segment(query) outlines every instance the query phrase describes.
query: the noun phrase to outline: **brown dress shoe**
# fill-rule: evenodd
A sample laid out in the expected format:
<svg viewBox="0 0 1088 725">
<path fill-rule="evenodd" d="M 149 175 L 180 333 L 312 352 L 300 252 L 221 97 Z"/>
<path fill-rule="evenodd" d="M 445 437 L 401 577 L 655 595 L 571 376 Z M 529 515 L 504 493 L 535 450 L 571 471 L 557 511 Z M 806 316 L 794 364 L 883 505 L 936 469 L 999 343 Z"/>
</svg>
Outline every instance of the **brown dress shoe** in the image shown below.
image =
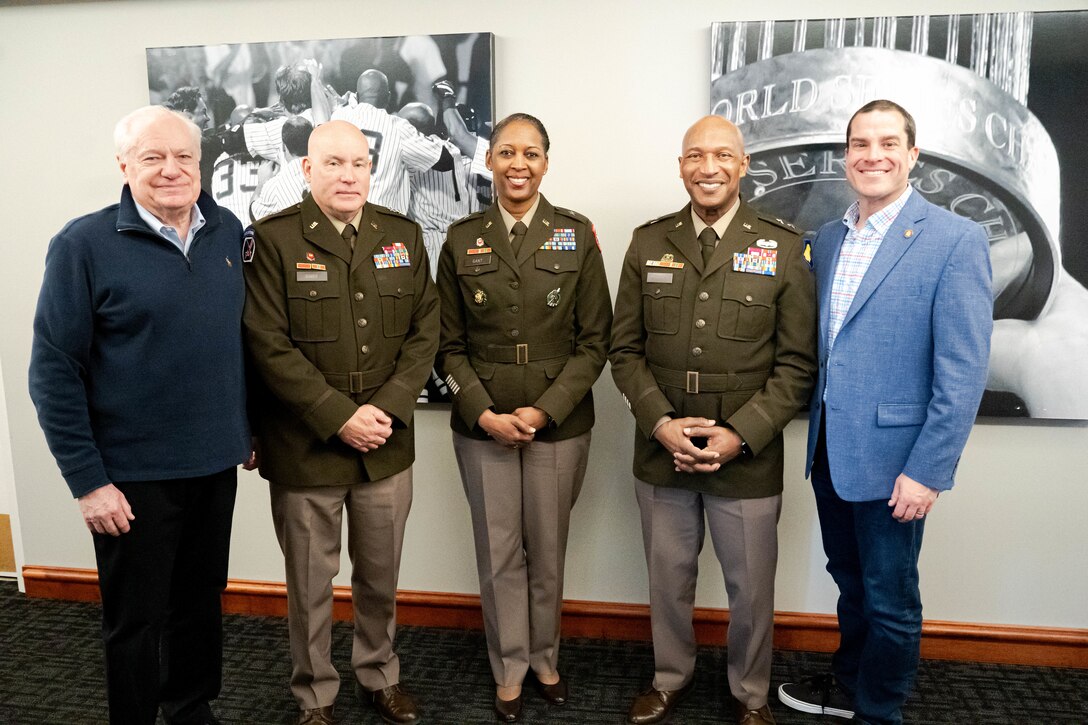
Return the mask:
<svg viewBox="0 0 1088 725">
<path fill-rule="evenodd" d="M 546 684 L 540 681 L 539 678 L 534 676 L 536 687 L 544 699 L 552 705 L 560 706 L 565 705 L 569 697 L 569 690 L 567 680 L 561 678 L 556 682 L 552 684 Z"/>
<path fill-rule="evenodd" d="M 419 722 L 421 718 L 421 713 L 413 697 L 406 691 L 401 688 L 398 683 L 378 690 L 370 691 L 360 686 L 361 695 L 373 705 L 375 709 L 384 721 L 396 725 Z"/>
<path fill-rule="evenodd" d="M 298 725 L 335 725 L 334 714 L 334 707 L 331 705 L 317 708 L 302 710 L 299 716 Z"/>
<path fill-rule="evenodd" d="M 512 700 L 504 700 L 499 698 L 497 693 L 494 700 L 494 710 L 496 718 L 499 722 L 514 722 L 518 720 L 520 716 L 522 708 L 522 695 L 520 694 Z"/>
<path fill-rule="evenodd" d="M 757 709 L 748 709 L 739 703 L 736 704 L 736 717 L 738 725 L 776 725 L 776 721 L 767 704 Z"/>
<path fill-rule="evenodd" d="M 636 696 L 628 712 L 627 721 L 630 725 L 649 725 L 666 722 L 672 710 L 693 688 L 693 680 L 677 690 L 661 691 L 651 687 Z"/>
</svg>

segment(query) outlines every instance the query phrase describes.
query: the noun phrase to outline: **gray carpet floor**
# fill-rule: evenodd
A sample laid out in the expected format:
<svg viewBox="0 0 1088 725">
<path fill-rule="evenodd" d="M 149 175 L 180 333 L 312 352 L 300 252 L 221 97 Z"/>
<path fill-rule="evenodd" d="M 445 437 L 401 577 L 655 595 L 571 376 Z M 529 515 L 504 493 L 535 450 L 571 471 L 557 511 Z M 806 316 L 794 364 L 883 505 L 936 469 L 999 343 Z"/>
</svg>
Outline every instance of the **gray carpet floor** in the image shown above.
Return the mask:
<svg viewBox="0 0 1088 725">
<path fill-rule="evenodd" d="M 106 722 L 98 605 L 25 598 L 12 582 L 0 582 L 0 723 L 15 725 L 42 723 L 63 725 Z M 934 661 L 923 661 L 913 695 L 904 713 L 907 723 L 950 723 L 980 725 L 1035 723 L 1065 723 L 1088 725 L 1088 670 L 1079 670 Z M 491 709 L 493 689 L 481 632 L 434 628 L 402 627 L 397 635 L 404 685 L 419 698 L 430 724 L 493 723 Z M 571 702 L 562 708 L 550 706 L 527 687 L 522 723 L 622 723 L 631 699 L 652 677 L 652 651 L 649 643 L 583 639 L 564 640 L 559 667 L 572 685 Z M 286 620 L 271 617 L 227 616 L 225 625 L 224 688 L 213 707 L 225 724 L 293 723 L 298 714 L 288 688 L 289 666 Z M 675 710 L 673 725 L 732 722 L 724 646 L 700 648 L 694 693 Z M 373 711 L 354 700 L 349 666 L 351 635 L 348 624 L 337 624 L 334 630 L 334 656 L 344 679 L 336 710 L 341 723 L 380 723 Z M 826 667 L 829 655 L 799 652 L 775 652 L 772 687 Z M 771 707 L 780 725 L 846 722 L 798 713 L 782 706 L 772 695 Z"/>
</svg>

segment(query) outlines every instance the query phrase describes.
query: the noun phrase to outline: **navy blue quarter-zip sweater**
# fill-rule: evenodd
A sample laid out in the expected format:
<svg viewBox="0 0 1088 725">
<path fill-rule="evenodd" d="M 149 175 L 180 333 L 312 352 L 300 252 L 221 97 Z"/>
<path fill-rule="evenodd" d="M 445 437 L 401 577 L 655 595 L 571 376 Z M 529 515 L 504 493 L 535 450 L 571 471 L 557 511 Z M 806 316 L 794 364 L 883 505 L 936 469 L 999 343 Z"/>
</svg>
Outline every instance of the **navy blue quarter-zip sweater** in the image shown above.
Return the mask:
<svg viewBox="0 0 1088 725">
<path fill-rule="evenodd" d="M 31 397 L 50 448 L 73 495 L 79 497 L 110 482 L 172 479 L 209 475 L 245 461 L 250 453 L 250 435 L 246 418 L 241 316 L 244 299 L 240 221 L 202 192 L 197 202 L 207 224 L 196 233 L 187 257 L 176 246 L 153 232 L 139 216 L 127 184 L 118 203 L 70 222 L 51 240 L 36 313 L 29 379 Z"/>
</svg>

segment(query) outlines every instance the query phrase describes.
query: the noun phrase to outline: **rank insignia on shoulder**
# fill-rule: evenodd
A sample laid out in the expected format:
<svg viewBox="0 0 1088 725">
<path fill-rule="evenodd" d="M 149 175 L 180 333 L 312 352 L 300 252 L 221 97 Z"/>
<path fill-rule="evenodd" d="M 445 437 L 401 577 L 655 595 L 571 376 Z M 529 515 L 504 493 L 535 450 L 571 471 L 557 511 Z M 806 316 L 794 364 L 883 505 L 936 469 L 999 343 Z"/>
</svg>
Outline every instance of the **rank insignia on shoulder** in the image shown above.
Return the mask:
<svg viewBox="0 0 1088 725">
<path fill-rule="evenodd" d="M 243 263 L 249 263 L 253 262 L 255 255 L 255 232 L 252 226 L 246 228 L 243 236 L 242 253 L 242 259 Z"/>
<path fill-rule="evenodd" d="M 645 265 L 649 267 L 661 267 L 677 269 L 681 269 L 685 266 L 683 262 L 678 262 L 674 261 L 674 256 L 670 253 L 665 253 L 660 260 L 647 260 Z"/>
</svg>

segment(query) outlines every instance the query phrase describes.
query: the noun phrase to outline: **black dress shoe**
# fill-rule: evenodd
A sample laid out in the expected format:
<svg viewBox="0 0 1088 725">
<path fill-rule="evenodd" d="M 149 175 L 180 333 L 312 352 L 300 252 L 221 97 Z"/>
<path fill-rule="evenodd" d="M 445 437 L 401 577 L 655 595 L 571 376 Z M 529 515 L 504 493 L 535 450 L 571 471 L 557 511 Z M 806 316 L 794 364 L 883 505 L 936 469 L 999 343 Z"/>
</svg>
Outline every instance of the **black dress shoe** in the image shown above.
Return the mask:
<svg viewBox="0 0 1088 725">
<path fill-rule="evenodd" d="M 556 682 L 552 684 L 545 684 L 536 677 L 535 678 L 536 687 L 544 699 L 551 704 L 559 706 L 565 705 L 569 696 L 569 690 L 567 680 L 561 678 Z"/>
<path fill-rule="evenodd" d="M 496 693 L 494 701 L 494 710 L 497 720 L 501 722 L 514 722 L 518 720 L 520 716 L 522 708 L 522 698 L 521 694 L 511 700 L 501 700 Z"/>
<path fill-rule="evenodd" d="M 694 679 L 679 689 L 663 691 L 651 687 L 636 696 L 628 712 L 627 721 L 630 725 L 649 725 L 666 722 L 672 710 L 693 688 Z"/>
<path fill-rule="evenodd" d="M 400 725 L 407 723 L 415 723 L 421 721 L 421 712 L 413 698 L 409 693 L 401 688 L 398 683 L 378 690 L 371 691 L 359 685 L 358 690 L 361 699 L 371 704 L 385 722 Z"/>
</svg>

